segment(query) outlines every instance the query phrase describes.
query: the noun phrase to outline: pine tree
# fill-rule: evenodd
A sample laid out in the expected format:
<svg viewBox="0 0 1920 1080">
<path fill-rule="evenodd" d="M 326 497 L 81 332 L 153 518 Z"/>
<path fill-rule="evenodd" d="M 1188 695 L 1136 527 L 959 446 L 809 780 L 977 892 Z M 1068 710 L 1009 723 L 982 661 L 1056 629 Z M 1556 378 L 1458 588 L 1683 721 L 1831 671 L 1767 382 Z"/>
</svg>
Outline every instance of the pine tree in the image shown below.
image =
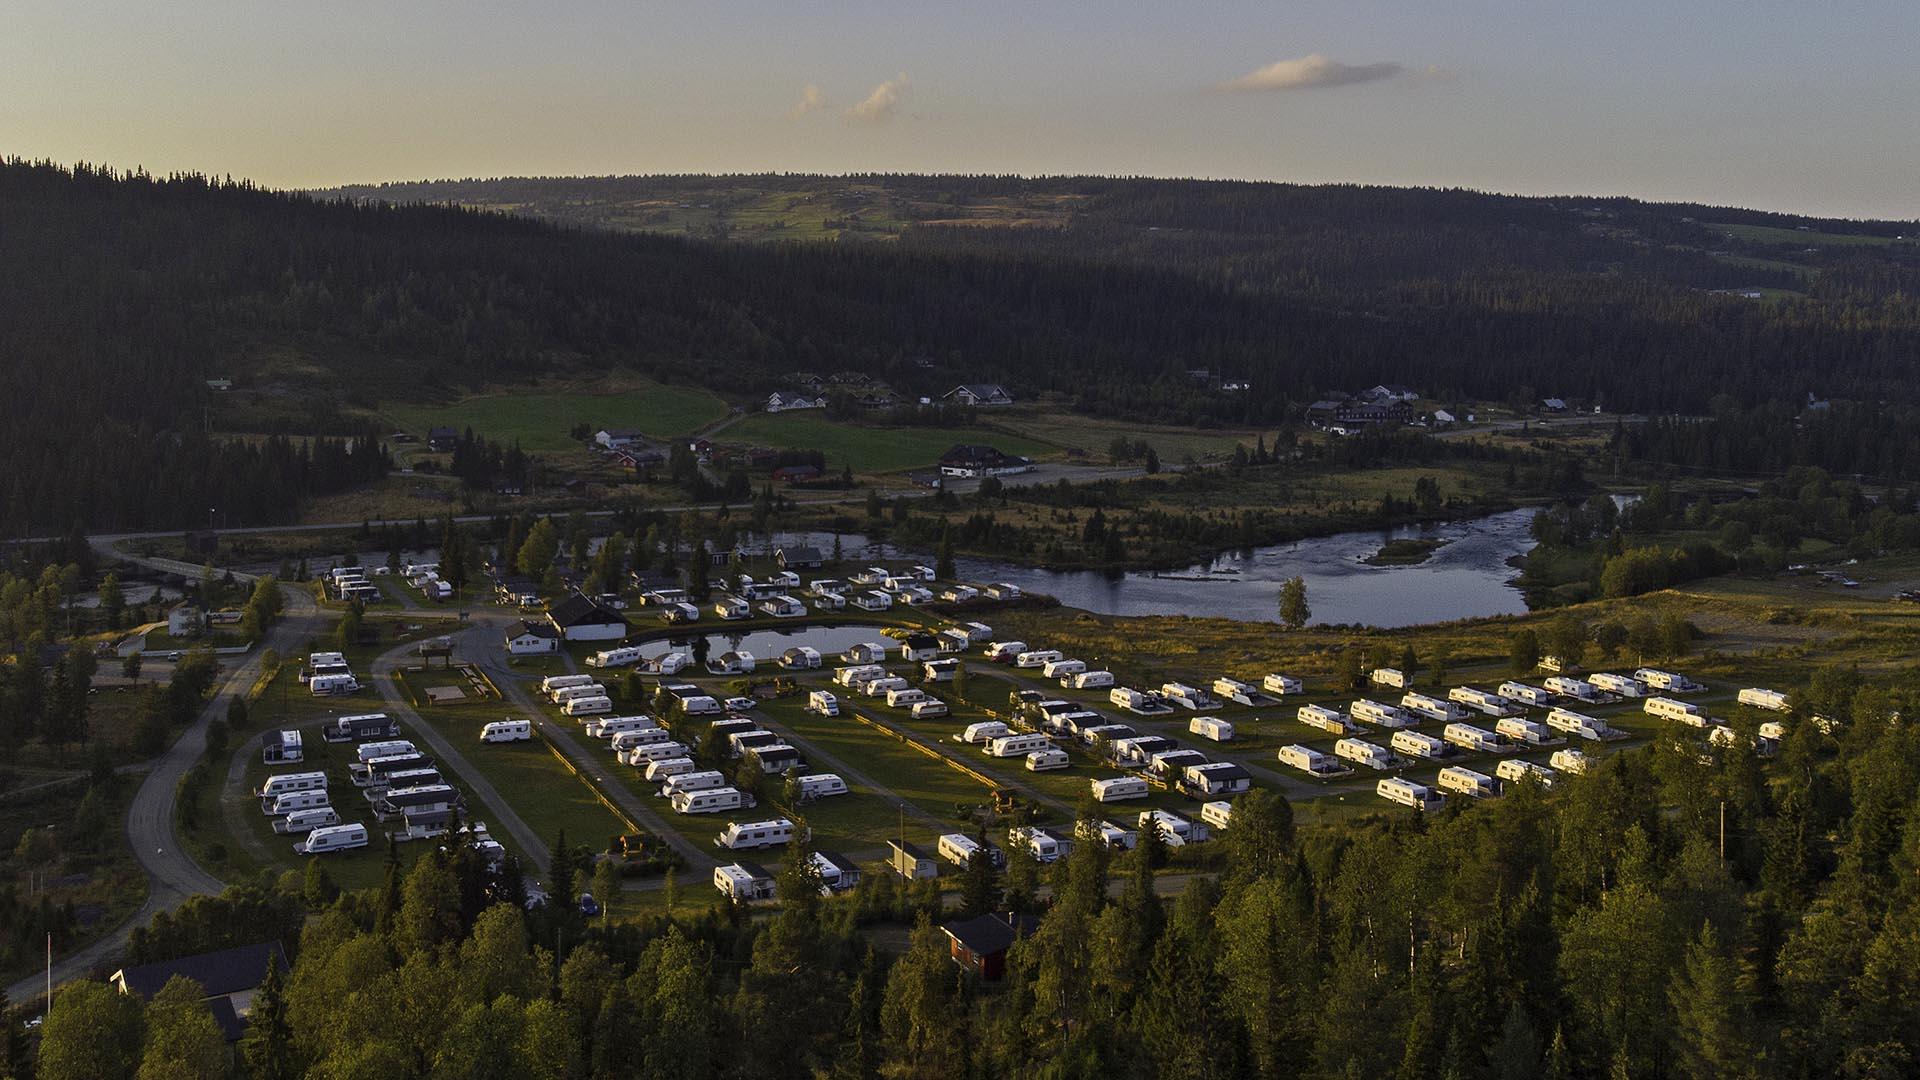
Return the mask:
<svg viewBox="0 0 1920 1080">
<path fill-rule="evenodd" d="M 1706 922 L 1696 940 L 1687 948 L 1684 960 L 1671 985 L 1668 996 L 1674 1011 L 1674 1039 L 1684 1075 L 1703 1078 L 1733 1076 L 1752 1057 L 1749 1015 L 1735 960 L 1722 949 L 1711 922 Z"/>
<path fill-rule="evenodd" d="M 962 887 L 960 915 L 970 918 L 997 910 L 1000 900 L 1000 887 L 989 849 L 982 843 L 970 854 Z"/>
<path fill-rule="evenodd" d="M 278 961 L 270 961 L 265 977 L 255 995 L 240 1049 L 250 1080 L 295 1080 L 301 1072 L 294 1057 L 293 1034 L 289 1019 L 283 979 Z"/>
</svg>

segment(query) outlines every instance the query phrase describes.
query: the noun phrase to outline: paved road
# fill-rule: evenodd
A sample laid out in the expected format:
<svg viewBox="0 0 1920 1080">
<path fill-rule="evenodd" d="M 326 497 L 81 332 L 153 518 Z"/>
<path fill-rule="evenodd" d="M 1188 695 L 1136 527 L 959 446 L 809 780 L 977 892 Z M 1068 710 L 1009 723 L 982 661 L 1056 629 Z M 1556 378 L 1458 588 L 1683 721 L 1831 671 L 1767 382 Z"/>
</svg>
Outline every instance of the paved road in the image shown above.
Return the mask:
<svg viewBox="0 0 1920 1080">
<path fill-rule="evenodd" d="M 246 693 L 261 674 L 262 647 L 235 668 L 188 728 L 152 765 L 134 795 L 128 810 L 127 833 L 134 855 L 149 879 L 149 896 L 137 912 L 113 932 L 80 951 L 57 957 L 52 969 L 55 983 L 86 975 L 117 962 L 134 927 L 147 924 L 158 912 L 174 910 L 192 896 L 222 892 L 225 884 L 197 864 L 179 842 L 174 823 L 174 797 L 179 780 L 204 754 L 208 722 L 225 716 L 231 700 Z M 319 632 L 326 620 L 306 591 L 290 586 L 281 587 L 286 603 L 282 619 L 270 630 L 263 645 L 290 656 Z M 144 558 L 115 552 L 103 538 L 91 541 L 104 562 L 117 558 L 154 569 L 197 577 L 200 568 L 173 560 Z M 9 997 L 17 1002 L 41 997 L 45 974 L 9 986 Z M 251 584 L 253 575 L 235 574 L 236 579 Z"/>
<path fill-rule="evenodd" d="M 489 829 L 503 831 L 535 865 L 526 868 L 527 872 L 539 876 L 551 862 L 551 852 L 546 842 L 518 816 L 509 802 L 451 741 L 424 720 L 401 693 L 392 676 L 418 644 L 410 642 L 395 647 L 377 658 L 371 665 L 375 683 L 389 713 L 406 722 L 410 734 L 417 736 L 431 749 L 435 757 L 464 780 L 466 788 L 483 804 L 491 822 Z"/>
</svg>

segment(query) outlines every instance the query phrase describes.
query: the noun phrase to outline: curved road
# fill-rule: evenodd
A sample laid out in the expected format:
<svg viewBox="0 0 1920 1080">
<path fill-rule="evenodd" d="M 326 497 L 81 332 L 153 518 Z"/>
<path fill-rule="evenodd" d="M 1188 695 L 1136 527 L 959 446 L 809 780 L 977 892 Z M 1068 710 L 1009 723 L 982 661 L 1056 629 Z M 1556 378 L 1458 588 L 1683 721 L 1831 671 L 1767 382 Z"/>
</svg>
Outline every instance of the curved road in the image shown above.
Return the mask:
<svg viewBox="0 0 1920 1080">
<path fill-rule="evenodd" d="M 149 880 L 149 895 L 137 912 L 107 936 L 78 951 L 56 958 L 52 971 L 54 983 L 85 976 L 118 960 L 134 927 L 145 925 L 158 913 L 176 908 L 192 896 L 219 893 L 226 885 L 198 865 L 180 844 L 174 825 L 174 795 L 180 779 L 204 755 L 208 722 L 225 716 L 231 700 L 246 693 L 261 674 L 261 660 L 267 647 L 289 656 L 318 633 L 326 620 L 307 591 L 282 585 L 286 610 L 262 643 L 226 679 L 184 733 L 154 761 L 130 802 L 126 831 L 135 856 Z M 198 577 L 202 567 L 173 560 L 133 556 L 115 550 L 106 538 L 90 541 L 105 560 L 122 560 L 164 572 Z M 46 990 L 44 972 L 8 987 L 9 998 L 17 1002 L 40 998 Z M 236 580 L 251 583 L 255 576 L 235 573 Z"/>
</svg>

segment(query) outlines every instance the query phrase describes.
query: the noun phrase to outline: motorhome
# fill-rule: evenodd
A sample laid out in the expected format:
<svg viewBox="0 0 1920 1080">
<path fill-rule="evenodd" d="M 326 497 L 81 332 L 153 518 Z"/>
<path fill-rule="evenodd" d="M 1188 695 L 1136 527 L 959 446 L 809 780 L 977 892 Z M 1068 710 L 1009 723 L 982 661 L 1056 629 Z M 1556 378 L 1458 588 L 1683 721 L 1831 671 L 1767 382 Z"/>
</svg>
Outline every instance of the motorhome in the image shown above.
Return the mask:
<svg viewBox="0 0 1920 1080">
<path fill-rule="evenodd" d="M 1070 841 L 1046 829 L 1035 826 L 1013 826 L 1008 833 L 1009 843 L 1026 847 L 1037 861 L 1044 863 L 1052 863 L 1063 857 L 1071 848 Z"/>
<path fill-rule="evenodd" d="M 1385 748 L 1358 738 L 1344 738 L 1337 741 L 1334 748 L 1336 757 L 1378 770 L 1384 770 L 1394 767 L 1396 758 Z"/>
<path fill-rule="evenodd" d="M 1580 775 L 1585 773 L 1589 766 L 1588 760 L 1580 750 L 1571 748 L 1554 751 L 1549 760 L 1549 766 L 1555 771 L 1572 775 Z"/>
<path fill-rule="evenodd" d="M 1017 668 L 1043 668 L 1048 664 L 1063 659 L 1065 655 L 1058 650 L 1050 649 L 1040 649 L 1023 652 L 1016 655 L 1014 663 Z"/>
<path fill-rule="evenodd" d="M 366 847 L 368 843 L 368 832 L 364 825 L 353 823 L 317 828 L 308 833 L 306 837 L 292 846 L 298 855 L 314 855 Z"/>
<path fill-rule="evenodd" d="M 1456 721 L 1465 719 L 1469 713 L 1465 708 L 1454 702 L 1415 692 L 1410 692 L 1404 695 L 1400 703 L 1401 708 L 1411 714 L 1428 719 L 1443 721 Z"/>
<path fill-rule="evenodd" d="M 1584 702 L 1599 702 L 1604 695 L 1600 689 L 1585 680 L 1573 677 L 1555 675 L 1543 681 L 1544 688 L 1559 696 Z"/>
<path fill-rule="evenodd" d="M 754 822 L 729 822 L 716 837 L 715 842 L 717 846 L 730 850 L 760 849 L 785 845 L 799 836 L 804 836 L 804 830 L 798 829 L 789 818 L 776 818 Z"/>
<path fill-rule="evenodd" d="M 333 675 L 316 675 L 309 680 L 309 689 L 312 694 L 318 696 L 338 695 L 355 693 L 360 689 L 360 685 L 355 677 L 349 674 L 337 674 Z"/>
<path fill-rule="evenodd" d="M 1453 687 L 1449 692 L 1448 697 L 1451 701 L 1496 718 L 1511 715 L 1514 711 L 1512 704 L 1506 699 L 1497 694 L 1470 687 Z"/>
<path fill-rule="evenodd" d="M 567 701 L 562 708 L 563 714 L 570 717 L 585 717 L 612 712 L 612 700 L 605 696 L 586 696 Z"/>
<path fill-rule="evenodd" d="M 1789 712 L 1790 708 L 1786 695 L 1778 691 L 1760 688 L 1745 688 L 1738 692 L 1737 699 L 1739 704 L 1778 712 Z"/>
<path fill-rule="evenodd" d="M 1266 693 L 1283 696 L 1290 694 L 1298 694 L 1304 692 L 1304 685 L 1300 679 L 1281 674 L 1274 673 L 1265 675 L 1262 682 L 1262 688 Z"/>
<path fill-rule="evenodd" d="M 1691 693 L 1705 689 L 1704 685 L 1699 684 L 1680 674 L 1649 668 L 1641 668 L 1634 671 L 1634 677 L 1652 689 L 1673 693 Z"/>
<path fill-rule="evenodd" d="M 1431 759 L 1440 758 L 1446 754 L 1446 746 L 1442 741 L 1424 733 L 1408 730 L 1394 732 L 1389 745 L 1394 752 L 1412 757 Z"/>
<path fill-rule="evenodd" d="M 990 642 L 985 649 L 984 655 L 987 660 L 995 662 L 1013 662 L 1022 654 L 1027 651 L 1027 644 L 1022 641 Z"/>
<path fill-rule="evenodd" d="M 1405 690 L 1409 687 L 1409 681 L 1405 673 L 1398 669 L 1382 667 L 1374 669 L 1369 676 L 1369 681 L 1379 687 Z"/>
<path fill-rule="evenodd" d="M 1194 821 L 1176 812 L 1156 809 L 1143 812 L 1137 821 L 1139 829 L 1157 828 L 1166 844 L 1174 847 L 1203 842 L 1210 838 L 1210 832 L 1204 823 Z"/>
<path fill-rule="evenodd" d="M 1516 717 L 1504 717 L 1497 721 L 1495 727 L 1496 734 L 1517 744 L 1536 746 L 1548 745 L 1559 741 L 1549 728 L 1537 721 Z"/>
<path fill-rule="evenodd" d="M 697 771 L 677 773 L 667 777 L 659 793 L 661 797 L 670 798 L 681 793 L 715 789 L 727 786 L 725 774 L 716 770 Z"/>
<path fill-rule="evenodd" d="M 839 716 L 840 711 L 839 700 L 833 692 L 824 690 L 817 690 L 809 693 L 806 709 L 810 712 L 829 717 Z"/>
<path fill-rule="evenodd" d="M 683 790 L 675 792 L 670 798 L 670 805 L 675 812 L 688 815 L 695 814 L 724 812 L 754 806 L 753 796 L 730 786 L 723 786 L 700 790 Z"/>
<path fill-rule="evenodd" d="M 1002 721 L 984 721 L 971 724 L 955 737 L 956 741 L 969 744 L 982 745 L 989 743 L 994 739 L 1011 734 L 1011 729 Z"/>
<path fill-rule="evenodd" d="M 1230 826 L 1232 813 L 1232 804 L 1224 800 L 1206 802 L 1201 808 L 1200 817 L 1202 822 L 1213 829 L 1225 830 Z"/>
<path fill-rule="evenodd" d="M 1146 780 L 1138 777 L 1125 776 L 1091 780 L 1090 785 L 1092 795 L 1095 800 L 1102 803 L 1144 798 L 1150 796 L 1150 788 Z"/>
<path fill-rule="evenodd" d="M 985 748 L 985 752 L 994 758 L 1023 757 L 1031 752 L 1049 747 L 1051 743 L 1046 735 L 1038 733 L 1018 733 L 1000 736 L 990 741 Z"/>
<path fill-rule="evenodd" d="M 1349 714 L 1354 721 L 1389 729 L 1413 727 L 1416 722 L 1413 717 L 1400 708 L 1383 704 L 1369 699 L 1359 699 L 1352 702 L 1349 707 Z"/>
<path fill-rule="evenodd" d="M 529 720 L 504 720 L 486 723 L 481 729 L 480 740 L 487 743 L 495 743 L 521 741 L 529 741 L 532 737 L 532 727 Z"/>
<path fill-rule="evenodd" d="M 663 783 L 668 779 L 697 771 L 698 764 L 691 757 L 676 757 L 648 761 L 642 774 L 643 779 L 651 783 Z"/>
<path fill-rule="evenodd" d="M 1493 797 L 1499 793 L 1494 778 L 1476 771 L 1456 766 L 1441 769 L 1437 777 L 1436 786 L 1444 793 L 1462 795 L 1477 798 Z"/>
<path fill-rule="evenodd" d="M 807 801 L 847 794 L 850 789 L 845 780 L 837 774 L 829 773 L 818 773 L 796 777 L 794 781 L 796 794 L 801 801 Z"/>
<path fill-rule="evenodd" d="M 1343 714 L 1333 709 L 1315 704 L 1301 705 L 1296 714 L 1298 720 L 1307 726 L 1338 735 L 1346 734 L 1360 730 L 1357 726 Z"/>
<path fill-rule="evenodd" d="M 1552 787 L 1555 775 L 1552 770 L 1531 762 L 1519 759 L 1508 759 L 1500 762 L 1496 768 L 1495 775 L 1504 783 L 1521 783 L 1531 781 L 1538 782 L 1544 787 Z"/>
<path fill-rule="evenodd" d="M 1066 751 L 1057 747 L 1048 747 L 1027 753 L 1024 766 L 1030 771 L 1036 772 L 1063 769 L 1070 766 L 1070 758 Z"/>
<path fill-rule="evenodd" d="M 556 689 L 548 695 L 554 704 L 564 705 L 571 701 L 585 698 L 609 696 L 605 686 L 597 682 L 590 682 Z"/>
<path fill-rule="evenodd" d="M 1470 752 L 1487 753 L 1497 753 L 1505 749 L 1495 733 L 1466 723 L 1449 723 L 1443 730 L 1442 739 L 1446 742 Z"/>
<path fill-rule="evenodd" d="M 1068 687 L 1077 690 L 1102 689 L 1112 687 L 1115 683 L 1115 678 L 1111 671 L 1099 670 L 1097 671 L 1084 671 L 1074 675 L 1063 683 Z"/>
<path fill-rule="evenodd" d="M 1216 679 L 1212 685 L 1212 693 L 1224 700 L 1243 705 L 1254 705 L 1260 700 L 1261 692 L 1251 684 L 1232 678 L 1223 676 Z"/>
<path fill-rule="evenodd" d="M 1554 695 L 1544 689 L 1515 681 L 1502 682 L 1497 691 L 1500 696 L 1524 706 L 1539 707 L 1548 707 L 1555 701 Z"/>
<path fill-rule="evenodd" d="M 280 817 L 297 810 L 315 809 L 331 805 L 329 794 L 326 790 L 310 790 L 291 792 L 261 798 L 261 808 L 264 815 L 271 817 Z"/>
<path fill-rule="evenodd" d="M 1218 704 L 1209 695 L 1195 687 L 1176 682 L 1170 682 L 1163 685 L 1160 690 L 1161 697 L 1166 701 L 1189 710 L 1196 710 L 1214 707 Z"/>
<path fill-rule="evenodd" d="M 1613 673 L 1600 672 L 1589 675 L 1586 680 L 1600 690 L 1623 697 L 1637 698 L 1645 696 L 1648 691 L 1647 686 L 1638 679 Z"/>
<path fill-rule="evenodd" d="M 1705 727 L 1707 723 L 1707 714 L 1705 709 L 1698 705 L 1662 696 L 1653 696 L 1645 699 L 1643 709 L 1648 715 L 1697 727 Z"/>
<path fill-rule="evenodd" d="M 717 867 L 714 872 L 713 879 L 716 889 L 730 900 L 737 903 L 771 899 L 776 893 L 776 879 L 763 868 L 755 864 L 741 862 Z"/>
<path fill-rule="evenodd" d="M 274 832 L 286 835 L 298 835 L 310 832 L 315 829 L 340 824 L 340 819 L 337 812 L 330 806 L 291 811 L 287 814 L 274 820 L 271 826 Z"/>
<path fill-rule="evenodd" d="M 600 651 L 585 659 L 588 666 L 606 668 L 627 666 L 640 663 L 644 658 L 641 648 L 633 645 Z"/>
<path fill-rule="evenodd" d="M 1376 785 L 1376 794 L 1389 801 L 1420 810 L 1428 810 L 1438 805 L 1439 799 L 1432 791 L 1423 785 L 1399 777 L 1381 778 Z"/>
<path fill-rule="evenodd" d="M 1546 723 L 1552 729 L 1590 740 L 1601 740 L 1614 737 L 1615 732 L 1604 721 L 1562 708 L 1554 708 L 1547 714 Z"/>
<path fill-rule="evenodd" d="M 1335 758 L 1306 746 L 1294 743 L 1278 750 L 1278 760 L 1282 764 L 1317 777 L 1334 776 L 1346 771 Z"/>
<path fill-rule="evenodd" d="M 328 785 L 327 773 L 320 771 L 278 774 L 268 777 L 253 794 L 263 799 L 269 799 L 282 794 L 326 789 Z"/>
<path fill-rule="evenodd" d="M 1052 661 L 1044 665 L 1042 669 L 1043 677 L 1059 680 L 1064 680 L 1088 671 L 1085 661 L 1069 658 Z"/>
<path fill-rule="evenodd" d="M 1194 717 L 1189 723 L 1189 733 L 1214 742 L 1222 742 L 1231 741 L 1235 736 L 1234 724 L 1215 716 Z"/>
</svg>

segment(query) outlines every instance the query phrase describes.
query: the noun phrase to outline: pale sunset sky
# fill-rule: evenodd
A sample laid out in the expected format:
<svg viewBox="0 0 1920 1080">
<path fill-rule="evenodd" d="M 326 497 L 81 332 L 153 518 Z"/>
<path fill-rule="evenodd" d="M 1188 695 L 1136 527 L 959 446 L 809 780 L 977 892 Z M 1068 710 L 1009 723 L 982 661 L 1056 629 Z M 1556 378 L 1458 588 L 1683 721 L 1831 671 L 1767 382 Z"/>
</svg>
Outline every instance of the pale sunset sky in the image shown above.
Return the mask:
<svg viewBox="0 0 1920 1080">
<path fill-rule="evenodd" d="M 1460 186 L 1525 193 L 1623 194 L 1846 216 L 1920 218 L 1920 11 L 1911 0 L 1611 0 L 1236 0 L 1146 3 L 976 0 L 878 3 L 502 2 L 297 3 L 190 0 L 144 3 L 0 3 L 0 154 L 243 176 L 280 188 L 469 176 L 761 171 L 1089 173 Z"/>
</svg>

